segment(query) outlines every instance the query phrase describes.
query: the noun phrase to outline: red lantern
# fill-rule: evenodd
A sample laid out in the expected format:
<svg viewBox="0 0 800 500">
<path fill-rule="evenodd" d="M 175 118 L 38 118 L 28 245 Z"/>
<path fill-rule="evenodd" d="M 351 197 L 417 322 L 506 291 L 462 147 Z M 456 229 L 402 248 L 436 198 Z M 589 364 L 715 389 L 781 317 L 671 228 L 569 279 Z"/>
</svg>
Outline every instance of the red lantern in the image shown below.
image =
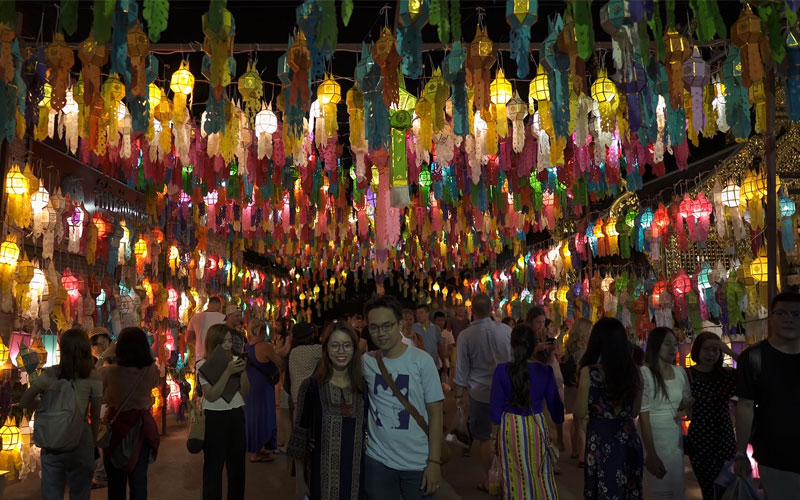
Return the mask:
<svg viewBox="0 0 800 500">
<path fill-rule="evenodd" d="M 686 295 L 691 289 L 691 282 L 690 278 L 686 275 L 685 271 L 681 269 L 675 277 L 672 282 L 673 293 L 676 298 L 682 297 Z"/>
<path fill-rule="evenodd" d="M 66 290 L 70 293 L 78 291 L 79 287 L 79 283 L 77 278 L 72 274 L 71 270 L 66 269 L 62 277 L 62 284 Z"/>
<path fill-rule="evenodd" d="M 661 300 L 662 295 L 667 293 L 667 281 L 661 280 L 654 285 L 653 290 L 651 296 L 651 304 L 653 308 L 658 308 Z"/>
<path fill-rule="evenodd" d="M 110 226 L 108 222 L 104 218 L 97 213 L 92 220 L 93 224 L 96 226 L 97 230 L 98 239 L 102 239 L 109 234 Z"/>
</svg>

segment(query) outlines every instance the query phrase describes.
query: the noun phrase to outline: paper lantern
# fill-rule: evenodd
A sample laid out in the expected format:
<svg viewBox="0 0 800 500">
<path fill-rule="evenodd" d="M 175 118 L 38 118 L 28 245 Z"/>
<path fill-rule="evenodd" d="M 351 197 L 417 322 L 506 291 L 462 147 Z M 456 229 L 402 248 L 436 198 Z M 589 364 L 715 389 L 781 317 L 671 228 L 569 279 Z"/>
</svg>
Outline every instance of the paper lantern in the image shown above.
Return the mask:
<svg viewBox="0 0 800 500">
<path fill-rule="evenodd" d="M 21 435 L 18 427 L 14 423 L 9 415 L 6 420 L 4 425 L 0 429 L 0 439 L 2 439 L 2 451 L 11 451 L 16 449 L 19 444 Z"/>
<path fill-rule="evenodd" d="M 496 105 L 504 105 L 513 97 L 511 84 L 505 77 L 502 69 L 498 69 L 495 78 L 490 85 L 490 97 L 492 102 Z"/>
<path fill-rule="evenodd" d="M 255 130 L 257 135 L 266 134 L 274 134 L 277 130 L 278 124 L 277 117 L 271 109 L 265 108 L 256 115 L 255 122 Z"/>
<path fill-rule="evenodd" d="M 171 77 L 170 82 L 170 89 L 177 94 L 181 94 L 187 96 L 193 92 L 193 88 L 195 81 L 194 77 L 188 67 L 188 61 L 182 61 L 179 70 L 175 71 Z"/>
<path fill-rule="evenodd" d="M 39 357 L 39 365 L 38 365 L 40 369 L 46 365 L 48 357 L 48 352 L 46 349 L 40 336 L 36 336 L 33 340 L 30 347 Z"/>
<path fill-rule="evenodd" d="M 120 311 L 124 314 L 129 314 L 133 312 L 135 305 L 133 299 L 129 295 L 125 295 L 120 297 L 119 302 L 119 307 Z"/>
<path fill-rule="evenodd" d="M 150 108 L 151 114 L 152 115 L 161 102 L 162 96 L 161 97 L 162 91 L 155 83 L 150 83 L 148 86 L 148 100 Z"/>
<path fill-rule="evenodd" d="M 20 253 L 20 250 L 16 242 L 17 240 L 15 235 L 9 234 L 5 242 L 0 245 L 0 263 L 9 266 L 16 266 Z"/>
<path fill-rule="evenodd" d="M 791 198 L 787 197 L 781 197 L 779 200 L 780 212 L 782 217 L 790 217 L 794 215 L 796 211 L 796 207 L 795 203 Z"/>
<path fill-rule="evenodd" d="M 147 250 L 148 244 L 141 236 L 134 246 L 134 254 L 138 257 L 144 259 L 147 255 Z"/>
<path fill-rule="evenodd" d="M 35 292 L 39 295 L 41 295 L 47 285 L 47 281 L 43 271 L 38 268 L 34 268 L 33 275 L 29 284 L 31 290 Z"/>
<path fill-rule="evenodd" d="M 729 208 L 734 208 L 739 206 L 740 202 L 740 187 L 734 183 L 729 183 L 723 191 L 722 194 L 722 200 L 724 205 Z"/>
<path fill-rule="evenodd" d="M 38 189 L 31 197 L 31 204 L 34 212 L 38 213 L 45 209 L 49 202 L 50 198 L 49 192 L 47 190 L 41 183 Z"/>
<path fill-rule="evenodd" d="M 185 121 L 186 111 L 186 103 L 188 95 L 192 93 L 195 80 L 188 68 L 188 61 L 182 61 L 179 69 L 171 77 L 170 84 L 170 88 L 175 94 L 175 101 L 173 111 L 173 120 L 177 126 Z"/>
<path fill-rule="evenodd" d="M 512 97 L 512 88 L 510 83 L 505 77 L 502 69 L 498 69 L 495 78 L 490 85 L 490 100 L 495 104 L 497 113 L 496 121 L 497 125 L 497 132 L 500 137 L 506 137 L 508 133 L 506 105 Z"/>
<path fill-rule="evenodd" d="M 211 191 L 203 198 L 206 205 L 215 205 L 218 201 L 218 195 L 219 197 L 217 190 L 213 190 L 215 191 Z"/>
<path fill-rule="evenodd" d="M 422 170 L 419 174 L 419 185 L 424 188 L 428 188 L 432 185 L 430 173 L 426 170 Z"/>
<path fill-rule="evenodd" d="M 602 71 L 591 87 L 591 95 L 593 99 L 599 103 L 604 103 L 611 102 L 616 96 L 616 86 Z"/>
<path fill-rule="evenodd" d="M 15 164 L 11 166 L 7 175 L 5 186 L 8 193 L 15 195 L 23 195 L 28 193 L 29 187 L 28 179 L 21 173 L 19 166 Z"/>
<path fill-rule="evenodd" d="M 752 277 L 756 282 L 766 282 L 768 279 L 768 263 L 766 255 L 762 252 L 762 253 L 750 263 L 749 270 Z"/>
<path fill-rule="evenodd" d="M 749 4 L 746 3 L 737 21 L 731 26 L 730 37 L 732 44 L 741 49 L 742 63 L 742 85 L 748 89 L 752 84 L 762 80 L 764 75 L 764 69 L 759 46 L 763 38 L 760 19 L 753 13 Z"/>
<path fill-rule="evenodd" d="M 7 362 L 9 357 L 9 350 L 7 346 L 3 343 L 2 339 L 0 339 L 0 365 L 1 365 Z"/>
<path fill-rule="evenodd" d="M 675 277 L 672 282 L 673 290 L 676 296 L 682 296 L 688 293 L 691 289 L 691 281 L 687 274 L 681 269 Z"/>
<path fill-rule="evenodd" d="M 539 65 L 536 77 L 531 82 L 529 86 L 529 112 L 532 114 L 535 110 L 534 101 L 550 101 L 550 95 L 548 78 L 547 74 L 542 65 Z"/>
<path fill-rule="evenodd" d="M 318 98 L 323 105 L 328 103 L 337 104 L 341 101 L 341 90 L 340 86 L 331 75 L 327 75 L 318 88 Z"/>
</svg>

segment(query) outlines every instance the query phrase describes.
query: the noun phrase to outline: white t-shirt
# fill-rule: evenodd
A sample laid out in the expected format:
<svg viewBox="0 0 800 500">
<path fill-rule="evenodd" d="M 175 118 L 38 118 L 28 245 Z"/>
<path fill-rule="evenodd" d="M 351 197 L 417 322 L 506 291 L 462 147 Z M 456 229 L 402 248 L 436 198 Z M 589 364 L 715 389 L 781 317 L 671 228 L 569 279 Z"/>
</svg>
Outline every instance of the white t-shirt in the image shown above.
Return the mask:
<svg viewBox="0 0 800 500">
<path fill-rule="evenodd" d="M 203 400 L 203 410 L 210 410 L 221 411 L 228 410 L 244 406 L 245 404 L 240 392 L 238 390 L 231 399 L 230 403 L 226 402 L 224 398 L 221 397 L 214 401 L 210 401 L 204 397 Z M 199 369 L 205 361 L 204 359 L 197 362 L 197 374 L 198 382 L 201 386 L 204 384 L 211 384 L 208 380 L 204 378 Z"/>
<path fill-rule="evenodd" d="M 225 315 L 219 312 L 204 311 L 194 314 L 188 324 L 187 329 L 195 332 L 195 359 L 199 360 L 205 357 L 205 342 L 207 331 L 211 326 L 225 322 Z"/>
<path fill-rule="evenodd" d="M 395 470 L 410 471 L 421 471 L 425 469 L 428 456 L 428 437 L 397 399 L 381 374 L 375 357 L 371 354 L 362 356 L 364 373 L 369 400 L 367 456 Z M 440 401 L 444 398 L 437 369 L 431 357 L 425 351 L 409 346 L 400 357 L 392 359 L 383 357 L 387 370 L 403 394 L 427 422 L 428 418 L 426 404 Z"/>
</svg>

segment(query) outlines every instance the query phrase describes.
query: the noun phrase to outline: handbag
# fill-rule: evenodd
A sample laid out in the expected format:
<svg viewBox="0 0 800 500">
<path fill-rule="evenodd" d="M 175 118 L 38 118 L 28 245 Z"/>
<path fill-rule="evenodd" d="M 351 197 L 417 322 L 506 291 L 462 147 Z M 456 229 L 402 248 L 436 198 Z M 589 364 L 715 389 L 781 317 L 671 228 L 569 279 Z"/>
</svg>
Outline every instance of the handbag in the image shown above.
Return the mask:
<svg viewBox="0 0 800 500">
<path fill-rule="evenodd" d="M 112 435 L 112 427 L 117 418 L 123 411 L 130 398 L 144 376 L 144 371 L 143 369 L 138 378 L 125 397 L 111 420 L 107 422 L 101 420 L 100 423 L 96 440 L 96 446 L 100 448 L 107 448 L 110 446 Z"/>
<path fill-rule="evenodd" d="M 376 353 L 377 363 L 384 379 L 391 389 L 394 395 L 405 409 L 422 429 L 427 436 L 429 436 L 429 427 L 427 423 L 417 410 L 406 398 L 402 393 L 389 373 L 383 361 L 383 356 L 381 350 Z M 441 452 L 440 461 L 442 465 L 450 461 L 451 457 L 451 453 L 450 448 L 442 432 L 440 447 Z"/>
<path fill-rule="evenodd" d="M 187 450 L 192 454 L 197 454 L 203 450 L 205 433 L 205 415 L 202 409 L 197 407 L 196 403 L 190 402 L 191 409 L 190 414 L 190 427 L 187 440 Z"/>
</svg>

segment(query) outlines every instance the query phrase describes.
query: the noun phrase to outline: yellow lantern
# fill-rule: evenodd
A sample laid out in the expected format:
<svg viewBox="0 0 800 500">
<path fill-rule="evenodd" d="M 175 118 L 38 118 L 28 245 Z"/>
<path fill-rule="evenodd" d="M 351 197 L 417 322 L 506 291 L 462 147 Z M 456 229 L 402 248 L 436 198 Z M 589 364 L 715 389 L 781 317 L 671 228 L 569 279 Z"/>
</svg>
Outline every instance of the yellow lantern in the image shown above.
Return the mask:
<svg viewBox="0 0 800 500">
<path fill-rule="evenodd" d="M 497 132 L 500 137 L 506 137 L 508 133 L 506 105 L 512 97 L 512 87 L 510 83 L 505 77 L 502 69 L 498 69 L 496 73 L 496 78 L 490 83 L 490 100 L 495 104 L 497 112 Z"/>
<path fill-rule="evenodd" d="M 10 415 L 6 420 L 4 425 L 0 429 L 0 439 L 2 439 L 2 451 L 11 451 L 17 448 L 19 444 L 21 435 L 19 429 L 11 419 Z"/>
<path fill-rule="evenodd" d="M 20 254 L 20 250 L 16 242 L 17 240 L 16 235 L 10 234 L 0 247 L 0 263 L 12 267 L 16 265 Z"/>
<path fill-rule="evenodd" d="M 330 74 L 327 74 L 317 89 L 317 96 L 321 109 L 321 115 L 324 120 L 325 128 L 325 142 L 327 142 L 327 138 L 333 137 L 338 129 L 337 114 L 336 106 L 341 100 L 341 89 L 339 85 Z"/>
<path fill-rule="evenodd" d="M 154 83 L 148 84 L 148 97 L 151 113 L 151 117 L 161 101 L 161 96 L 162 90 Z"/>
<path fill-rule="evenodd" d="M 768 263 L 767 258 L 764 252 L 762 251 L 757 258 L 753 259 L 749 267 L 751 277 L 757 282 L 766 282 L 768 279 Z"/>
<path fill-rule="evenodd" d="M 597 78 L 591 87 L 591 97 L 600 104 L 610 102 L 616 97 L 616 86 L 606 75 L 604 71 L 600 71 Z"/>
<path fill-rule="evenodd" d="M 531 82 L 529 88 L 529 111 L 532 115 L 535 110 L 534 102 L 549 101 L 550 99 L 549 83 L 547 74 L 542 65 L 539 65 L 536 77 Z"/>
<path fill-rule="evenodd" d="M 10 168 L 6 178 L 5 186 L 8 193 L 16 195 L 23 195 L 28 193 L 29 185 L 27 178 L 22 174 L 19 166 L 15 164 L 10 167 Z"/>
<path fill-rule="evenodd" d="M 0 365 L 4 364 L 8 360 L 9 356 L 9 351 L 8 347 L 4 344 L 1 338 L 0 339 Z"/>
<path fill-rule="evenodd" d="M 47 363 L 48 353 L 46 349 L 43 344 L 42 340 L 40 336 L 36 336 L 33 340 L 30 347 L 34 352 L 36 352 L 39 358 L 39 368 L 44 367 Z"/>
<path fill-rule="evenodd" d="M 195 80 L 189 69 L 188 61 L 182 61 L 180 68 L 171 77 L 170 84 L 170 88 L 175 94 L 174 100 L 173 119 L 176 125 L 181 124 L 186 120 L 186 104 L 188 96 L 192 93 Z"/>
</svg>

